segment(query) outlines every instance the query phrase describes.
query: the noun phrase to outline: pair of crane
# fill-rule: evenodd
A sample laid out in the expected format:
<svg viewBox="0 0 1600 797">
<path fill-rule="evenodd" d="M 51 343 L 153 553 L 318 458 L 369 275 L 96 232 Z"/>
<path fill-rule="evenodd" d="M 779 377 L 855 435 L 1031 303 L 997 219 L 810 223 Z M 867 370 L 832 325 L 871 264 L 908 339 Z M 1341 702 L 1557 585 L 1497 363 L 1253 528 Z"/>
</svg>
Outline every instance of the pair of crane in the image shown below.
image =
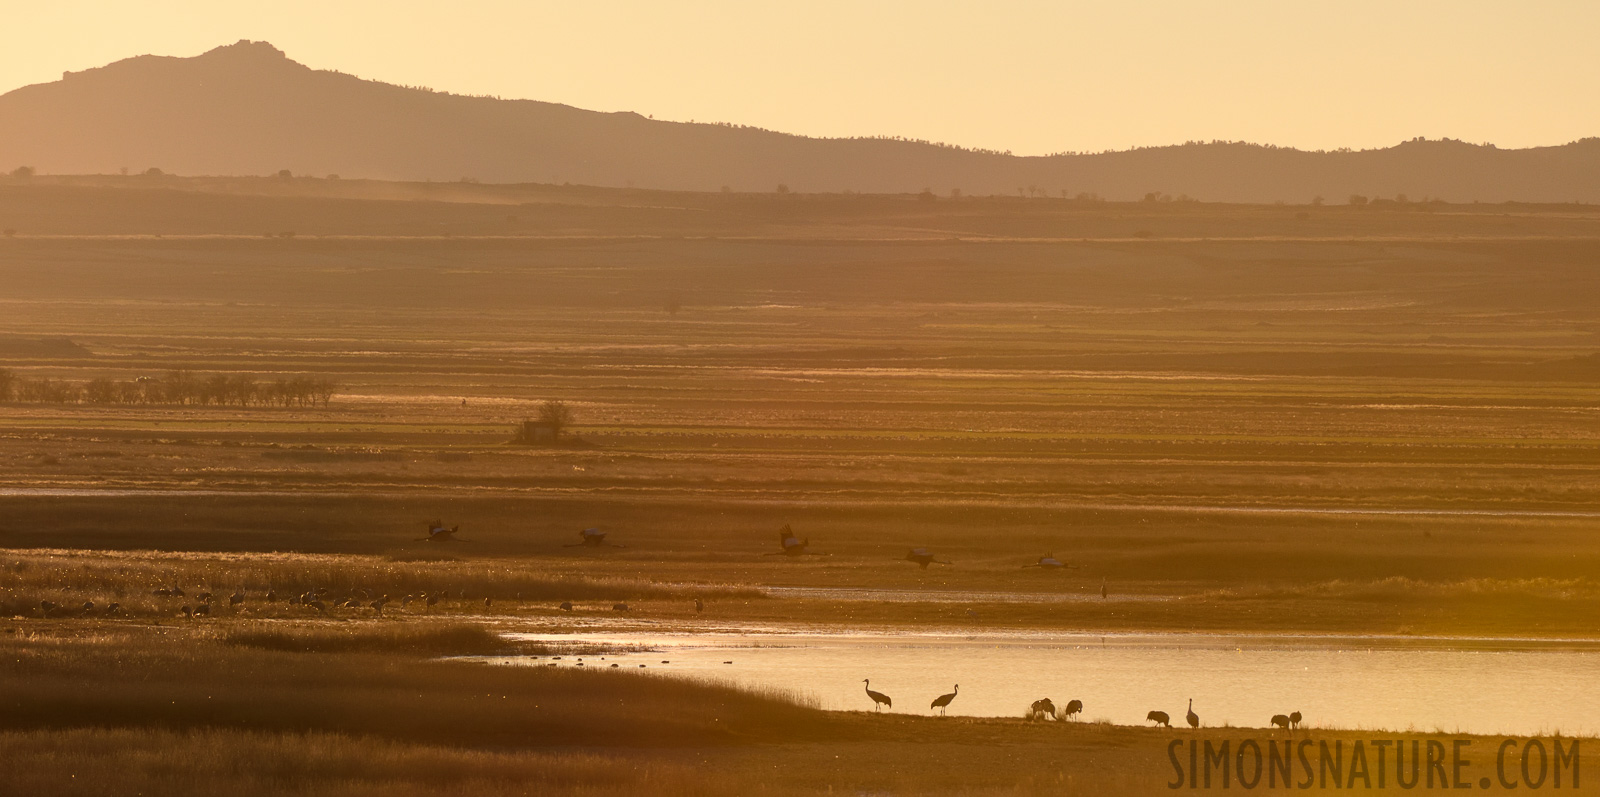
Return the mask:
<svg viewBox="0 0 1600 797">
<path fill-rule="evenodd" d="M 426 523 L 428 529 L 427 536 L 416 540 L 433 543 L 454 542 L 464 541 L 458 539 L 459 525 L 448 527 L 444 526 L 442 521 L 436 519 Z M 579 531 L 579 542 L 566 545 L 562 547 L 626 547 L 619 544 L 606 542 L 607 533 L 597 528 L 588 528 Z"/>
<path fill-rule="evenodd" d="M 892 699 L 884 693 L 870 689 L 870 679 L 864 679 L 866 693 L 874 702 L 876 711 L 886 707 L 892 708 Z M 960 685 L 956 684 L 952 692 L 935 698 L 930 705 L 930 709 L 939 709 L 941 714 L 945 714 L 946 707 L 957 697 Z"/>
</svg>

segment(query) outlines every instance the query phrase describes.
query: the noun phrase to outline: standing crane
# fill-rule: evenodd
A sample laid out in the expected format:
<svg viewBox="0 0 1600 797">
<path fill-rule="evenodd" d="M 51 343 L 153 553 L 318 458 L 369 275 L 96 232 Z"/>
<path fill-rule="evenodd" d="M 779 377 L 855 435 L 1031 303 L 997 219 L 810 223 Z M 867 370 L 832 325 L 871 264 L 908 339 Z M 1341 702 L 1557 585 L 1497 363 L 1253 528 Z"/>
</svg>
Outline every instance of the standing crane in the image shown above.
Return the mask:
<svg viewBox="0 0 1600 797">
<path fill-rule="evenodd" d="M 885 706 L 892 708 L 892 699 L 888 696 L 882 693 L 870 689 L 870 679 L 864 679 L 865 688 L 866 694 L 875 702 L 875 711 L 880 711 Z"/>
<path fill-rule="evenodd" d="M 1077 699 L 1073 699 L 1067 703 L 1061 714 L 1070 720 L 1083 711 L 1083 704 L 1081 700 Z"/>
<path fill-rule="evenodd" d="M 929 709 L 938 708 L 943 716 L 948 705 L 956 698 L 959 691 L 959 685 L 956 684 L 953 692 L 940 696 L 933 700 Z"/>
<path fill-rule="evenodd" d="M 1189 701 L 1189 706 L 1186 715 L 1186 720 L 1191 728 L 1198 728 L 1200 725 L 1200 717 L 1193 711 L 1192 704 L 1192 697 Z"/>
</svg>

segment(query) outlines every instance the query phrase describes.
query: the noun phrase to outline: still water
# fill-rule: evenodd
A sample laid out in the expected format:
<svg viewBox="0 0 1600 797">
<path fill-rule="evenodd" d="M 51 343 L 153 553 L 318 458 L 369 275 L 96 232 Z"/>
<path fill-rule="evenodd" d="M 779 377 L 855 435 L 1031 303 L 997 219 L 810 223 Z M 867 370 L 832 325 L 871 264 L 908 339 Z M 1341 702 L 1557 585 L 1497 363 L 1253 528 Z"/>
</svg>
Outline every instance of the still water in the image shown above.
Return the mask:
<svg viewBox="0 0 1600 797">
<path fill-rule="evenodd" d="M 1032 700 L 1049 696 L 1059 708 L 1073 698 L 1084 701 L 1083 719 L 1141 725 L 1150 709 L 1164 710 L 1181 727 L 1189 698 L 1205 726 L 1266 727 L 1272 715 L 1300 710 L 1308 727 L 1474 733 L 1595 735 L 1600 729 L 1600 646 L 1577 641 L 1528 639 L 1509 642 L 1442 638 L 1165 635 L 1091 635 L 1015 632 L 869 632 L 823 633 L 777 628 L 724 629 L 701 633 L 612 632 L 598 626 L 579 634 L 516 633 L 511 637 L 554 642 L 588 642 L 640 646 L 639 651 L 583 657 L 584 667 L 620 667 L 690 678 L 788 690 L 834 710 L 873 710 L 862 681 L 893 699 L 893 712 L 927 713 L 932 700 L 960 685 L 959 695 L 947 709 L 950 715 L 1020 716 Z M 496 663 L 548 666 L 552 660 L 517 657 Z M 576 666 L 577 657 L 568 655 L 557 666 Z"/>
</svg>

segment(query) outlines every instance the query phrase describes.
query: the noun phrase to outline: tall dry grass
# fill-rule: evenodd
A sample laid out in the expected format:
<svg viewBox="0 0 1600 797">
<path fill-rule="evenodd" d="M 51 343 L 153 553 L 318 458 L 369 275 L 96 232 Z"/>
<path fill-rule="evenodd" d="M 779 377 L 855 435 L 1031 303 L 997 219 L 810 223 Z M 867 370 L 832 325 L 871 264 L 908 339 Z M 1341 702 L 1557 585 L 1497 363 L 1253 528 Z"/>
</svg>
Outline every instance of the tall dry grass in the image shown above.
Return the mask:
<svg viewBox="0 0 1600 797">
<path fill-rule="evenodd" d="M 125 613 L 140 615 L 171 615 L 180 605 L 196 603 L 192 596 L 205 589 L 222 598 L 239 588 L 246 592 L 247 606 L 260 607 L 268 590 L 276 590 L 281 601 L 312 589 L 327 588 L 336 596 L 369 593 L 374 597 L 387 594 L 395 600 L 390 609 L 398 611 L 400 597 L 410 594 L 449 592 L 452 599 L 435 610 L 466 609 L 482 613 L 485 597 L 497 602 L 586 600 L 590 601 L 759 598 L 765 593 L 750 587 L 668 585 L 637 579 L 548 576 L 526 562 L 499 559 L 400 561 L 375 556 L 294 554 L 209 554 L 26 549 L 0 551 L 0 615 L 37 616 L 43 600 L 73 608 L 92 600 L 99 608 L 116 601 Z M 180 586 L 187 594 L 183 598 L 152 595 L 153 590 Z"/>
<path fill-rule="evenodd" d="M 749 793 L 714 772 L 653 757 L 577 752 L 475 750 L 371 737 L 319 732 L 274 733 L 213 728 L 181 731 L 84 728 L 0 733 L 0 759 L 6 762 L 4 793 L 96 797 L 117 795 L 212 796 L 248 797 L 289 794 L 311 797 L 409 797 L 413 795 L 472 795 L 477 796 L 578 794 L 602 797 L 633 795 L 729 795 Z"/>
<path fill-rule="evenodd" d="M 819 737 L 831 724 L 828 715 L 777 696 L 635 672 L 600 669 L 489 666 L 470 662 L 432 660 L 406 654 L 293 652 L 228 644 L 184 628 L 143 628 L 124 626 L 102 632 L 50 635 L 13 630 L 0 636 L 0 728 L 149 727 L 176 730 L 221 727 L 275 731 L 320 731 L 440 744 L 541 746 L 566 745 L 673 746 Z"/>
</svg>

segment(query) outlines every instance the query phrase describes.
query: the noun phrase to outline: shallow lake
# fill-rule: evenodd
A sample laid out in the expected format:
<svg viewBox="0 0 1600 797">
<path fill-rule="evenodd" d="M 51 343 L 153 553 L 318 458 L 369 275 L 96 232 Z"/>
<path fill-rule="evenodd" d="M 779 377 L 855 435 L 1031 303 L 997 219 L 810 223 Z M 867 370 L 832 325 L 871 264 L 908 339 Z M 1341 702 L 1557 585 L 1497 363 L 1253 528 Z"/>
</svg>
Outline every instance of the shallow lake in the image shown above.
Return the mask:
<svg viewBox="0 0 1600 797">
<path fill-rule="evenodd" d="M 515 633 L 512 637 L 557 642 L 588 642 L 643 646 L 649 651 L 582 657 L 585 667 L 622 667 L 691 678 L 789 690 L 832 710 L 873 710 L 862 680 L 893 699 L 896 712 L 929 713 L 930 701 L 960 685 L 959 695 L 947 709 L 951 715 L 1020 716 L 1033 700 L 1049 696 L 1059 708 L 1073 698 L 1084 701 L 1084 719 L 1141 725 L 1150 709 L 1164 710 L 1181 727 L 1189 698 L 1205 726 L 1266 727 L 1272 715 L 1300 710 L 1308 726 L 1452 733 L 1593 735 L 1600 730 L 1600 691 L 1593 686 L 1600 669 L 1600 646 L 1580 641 L 1537 639 L 1509 640 L 1344 636 L 1089 635 L 1052 633 L 939 631 L 919 633 L 865 631 L 832 633 L 776 628 L 725 629 L 701 633 L 609 631 L 602 625 L 581 633 Z M 494 658 L 495 663 L 549 666 L 550 658 Z M 567 655 L 556 665 L 576 666 L 578 657 Z"/>
</svg>

